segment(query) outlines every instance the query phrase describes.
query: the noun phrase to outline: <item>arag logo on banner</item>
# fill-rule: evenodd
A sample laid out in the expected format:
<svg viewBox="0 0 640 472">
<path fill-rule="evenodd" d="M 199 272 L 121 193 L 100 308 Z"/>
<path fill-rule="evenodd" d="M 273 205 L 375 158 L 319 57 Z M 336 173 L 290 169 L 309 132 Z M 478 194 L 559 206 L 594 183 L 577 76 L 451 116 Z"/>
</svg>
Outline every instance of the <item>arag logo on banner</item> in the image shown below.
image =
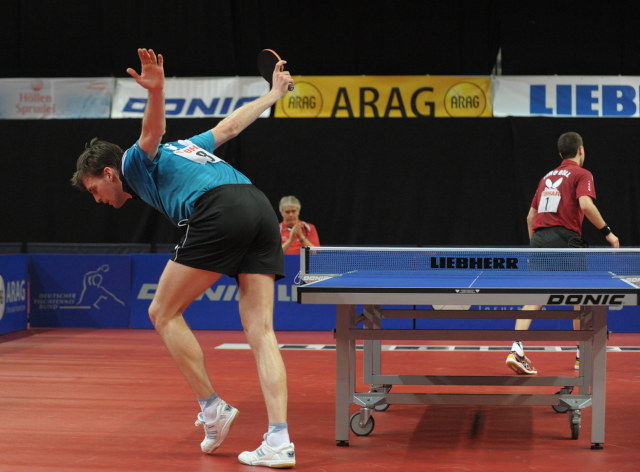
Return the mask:
<svg viewBox="0 0 640 472">
<path fill-rule="evenodd" d="M 447 90 L 444 100 L 444 105 L 447 112 L 450 117 L 478 117 L 483 116 L 488 104 L 487 96 L 484 89 L 479 84 L 471 82 L 460 82 L 453 85 Z"/>
<path fill-rule="evenodd" d="M 26 310 L 26 280 L 5 280 L 0 273 L 0 321 L 4 317 L 5 313 L 12 313 L 18 311 L 22 311 Z"/>
<path fill-rule="evenodd" d="M 311 82 L 303 80 L 295 83 L 294 90 L 288 93 L 281 103 L 282 105 L 282 111 L 287 117 L 294 118 L 313 118 L 319 116 L 323 109 L 323 96 L 321 90 Z"/>
<path fill-rule="evenodd" d="M 0 334 L 27 329 L 27 318 L 28 272 L 29 260 L 28 256 L 23 254 L 15 255 L 0 255 Z"/>
<path fill-rule="evenodd" d="M 282 118 L 409 118 L 436 117 L 491 117 L 491 80 L 487 77 L 388 76 L 294 76 L 295 88 L 276 104 L 275 116 Z"/>
</svg>

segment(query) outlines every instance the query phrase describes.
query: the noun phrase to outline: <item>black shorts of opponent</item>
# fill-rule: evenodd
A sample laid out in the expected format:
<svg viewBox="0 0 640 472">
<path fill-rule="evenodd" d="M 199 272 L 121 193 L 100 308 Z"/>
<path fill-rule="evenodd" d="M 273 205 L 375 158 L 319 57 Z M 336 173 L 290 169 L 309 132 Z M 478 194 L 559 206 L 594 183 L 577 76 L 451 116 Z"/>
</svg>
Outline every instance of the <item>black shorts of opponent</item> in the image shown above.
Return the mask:
<svg viewBox="0 0 640 472">
<path fill-rule="evenodd" d="M 560 226 L 553 226 L 555 227 L 540 228 L 536 230 L 530 242 L 530 247 L 537 248 L 587 248 L 588 244 L 579 234 L 564 227 Z"/>
<path fill-rule="evenodd" d="M 579 234 L 564 227 L 560 226 L 541 228 L 536 230 L 530 242 L 530 247 L 535 248 L 587 248 L 588 244 Z M 558 262 L 552 259 L 532 256 L 529 260 L 529 270 L 542 270 L 547 271 L 554 270 L 587 271 L 587 264 L 582 254 L 565 254 L 562 260 L 562 266 L 558 266 Z"/>
<path fill-rule="evenodd" d="M 197 200 L 190 218 L 182 225 L 183 235 L 172 256 L 173 261 L 187 266 L 223 274 L 236 278 L 241 273 L 275 274 L 276 281 L 284 276 L 284 258 L 282 250 L 278 219 L 272 206 L 262 191 L 250 184 L 234 184 L 217 187 L 207 192 Z"/>
</svg>

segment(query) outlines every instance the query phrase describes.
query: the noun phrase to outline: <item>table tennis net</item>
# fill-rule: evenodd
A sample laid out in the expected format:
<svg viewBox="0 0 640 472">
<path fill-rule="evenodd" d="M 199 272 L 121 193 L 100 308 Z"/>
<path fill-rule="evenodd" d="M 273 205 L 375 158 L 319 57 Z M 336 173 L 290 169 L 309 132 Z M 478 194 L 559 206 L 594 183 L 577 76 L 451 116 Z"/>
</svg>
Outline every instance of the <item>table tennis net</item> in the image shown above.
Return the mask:
<svg viewBox="0 0 640 472">
<path fill-rule="evenodd" d="M 611 272 L 617 275 L 640 275 L 640 249 L 544 249 L 448 248 L 377 248 L 315 247 L 304 250 L 302 272 L 308 274 L 342 274 L 350 272 L 424 272 L 460 270 L 475 270 L 509 272 L 515 274 L 524 271 L 532 271 L 585 272 Z"/>
</svg>

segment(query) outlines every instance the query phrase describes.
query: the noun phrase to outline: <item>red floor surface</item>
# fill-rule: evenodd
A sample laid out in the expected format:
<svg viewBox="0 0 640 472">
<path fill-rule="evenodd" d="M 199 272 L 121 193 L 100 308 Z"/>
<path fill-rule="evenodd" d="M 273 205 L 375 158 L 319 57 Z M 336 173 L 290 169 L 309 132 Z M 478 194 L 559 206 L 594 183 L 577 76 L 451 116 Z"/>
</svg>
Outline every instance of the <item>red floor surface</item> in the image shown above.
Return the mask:
<svg viewBox="0 0 640 472">
<path fill-rule="evenodd" d="M 200 454 L 201 428 L 192 426 L 199 406 L 153 330 L 92 330 L 54 329 L 28 331 L 0 336 L 0 471 L 24 472 L 47 471 L 191 471 L 236 471 L 265 470 L 238 464 L 237 453 L 258 446 L 267 423 L 252 356 L 249 350 L 215 349 L 223 343 L 244 343 L 242 332 L 196 331 L 207 355 L 209 371 L 220 396 L 241 410 L 231 434 L 214 456 Z M 437 406 L 391 405 L 387 411 L 373 413 L 377 425 L 369 437 L 350 436 L 350 447 L 336 447 L 334 425 L 335 356 L 332 350 L 282 350 L 288 370 L 290 391 L 289 424 L 297 455 L 297 470 L 338 472 L 377 471 L 523 471 L 640 472 L 640 351 L 608 353 L 606 440 L 603 450 L 590 450 L 590 408 L 584 409 L 580 438 L 571 441 L 567 415 L 559 414 L 547 407 Z M 503 375 L 507 373 L 504 352 L 383 352 L 383 373 Z M 541 374 L 571 374 L 574 353 L 535 352 L 531 357 Z M 330 332 L 282 332 L 277 334 L 281 344 L 334 344 Z M 640 346 L 640 334 L 612 334 L 608 346 Z M 398 386 L 396 391 L 418 391 L 419 387 Z"/>
</svg>

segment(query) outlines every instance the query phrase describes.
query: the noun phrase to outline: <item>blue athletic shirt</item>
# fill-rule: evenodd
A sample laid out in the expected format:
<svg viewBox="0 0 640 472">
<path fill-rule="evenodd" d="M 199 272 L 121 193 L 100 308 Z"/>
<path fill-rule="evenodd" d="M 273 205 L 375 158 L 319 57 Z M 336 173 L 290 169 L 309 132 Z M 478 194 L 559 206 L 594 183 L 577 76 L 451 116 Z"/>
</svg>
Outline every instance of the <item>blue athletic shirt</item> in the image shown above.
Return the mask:
<svg viewBox="0 0 640 472">
<path fill-rule="evenodd" d="M 252 184 L 248 178 L 229 164 L 213 154 L 214 146 L 214 136 L 210 130 L 188 139 L 165 143 L 159 146 L 157 155 L 151 160 L 139 146 L 138 142 L 125 151 L 122 160 L 123 190 L 136 195 L 165 215 L 177 226 L 179 222 L 189 218 L 198 198 L 211 189 L 225 184 Z"/>
</svg>

